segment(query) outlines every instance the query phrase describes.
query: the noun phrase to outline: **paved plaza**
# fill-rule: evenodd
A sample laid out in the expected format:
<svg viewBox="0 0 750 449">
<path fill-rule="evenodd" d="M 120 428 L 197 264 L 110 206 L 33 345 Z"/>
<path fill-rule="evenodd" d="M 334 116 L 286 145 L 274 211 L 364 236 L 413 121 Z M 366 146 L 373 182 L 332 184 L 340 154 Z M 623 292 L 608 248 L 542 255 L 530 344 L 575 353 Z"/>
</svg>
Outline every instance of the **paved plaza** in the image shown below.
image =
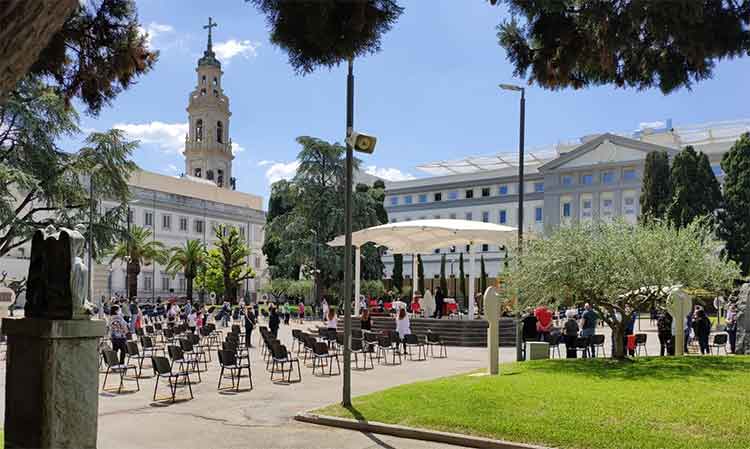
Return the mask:
<svg viewBox="0 0 750 449">
<path fill-rule="evenodd" d="M 451 446 L 329 428 L 296 422 L 292 419 L 296 413 L 338 402 L 341 397 L 342 376 L 318 377 L 311 375 L 311 369 L 302 365 L 302 382 L 288 385 L 272 383 L 257 347 L 251 353 L 254 389 L 238 393 L 217 391 L 219 368 L 215 356 L 202 376 L 203 382 L 193 385 L 195 400 L 166 405 L 152 403 L 155 378 L 140 379 L 140 392 L 119 394 L 100 393 L 98 446 L 102 449 L 145 448 L 298 448 L 302 449 L 329 448 L 447 448 Z M 401 366 L 384 366 L 376 364 L 374 370 L 352 372 L 353 396 L 370 393 L 397 385 L 458 374 L 486 368 L 486 349 L 449 347 L 448 359 L 429 359 L 421 362 L 405 360 Z M 292 342 L 291 329 L 301 326 L 281 326 L 279 340 L 288 345 Z M 515 348 L 501 348 L 501 362 L 509 362 L 515 359 Z M 656 335 L 650 332 L 648 354 L 658 354 Z M 253 341 L 257 346 L 258 336 L 256 330 Z M 5 376 L 3 372 L 0 378 L 4 388 Z M 150 375 L 150 368 L 144 370 L 144 375 Z M 126 382 L 126 387 L 135 386 L 130 382 Z M 319 323 L 306 324 L 305 328 Z M 178 396 L 188 391 L 178 391 Z M 167 393 L 165 388 L 159 394 Z M 107 384 L 117 380 L 113 378 Z"/>
</svg>

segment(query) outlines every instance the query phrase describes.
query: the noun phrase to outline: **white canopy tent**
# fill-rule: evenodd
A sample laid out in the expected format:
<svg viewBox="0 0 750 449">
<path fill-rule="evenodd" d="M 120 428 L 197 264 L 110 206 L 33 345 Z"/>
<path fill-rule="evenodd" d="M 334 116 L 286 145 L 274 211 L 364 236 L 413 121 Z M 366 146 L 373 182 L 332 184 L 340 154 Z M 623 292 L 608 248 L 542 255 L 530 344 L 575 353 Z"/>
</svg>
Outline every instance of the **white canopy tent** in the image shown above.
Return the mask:
<svg viewBox="0 0 750 449">
<path fill-rule="evenodd" d="M 432 252 L 435 248 L 458 247 L 468 245 L 472 247 L 479 244 L 508 245 L 515 241 L 517 234 L 517 228 L 489 223 L 463 220 L 445 219 L 429 219 L 392 223 L 376 226 L 352 233 L 352 244 L 355 248 L 355 314 L 359 314 L 360 278 L 360 247 L 365 244 L 371 242 L 379 246 L 386 246 L 395 254 L 412 254 L 413 286 L 412 293 L 417 291 L 417 273 L 416 254 Z M 470 259 L 469 280 L 469 318 L 473 319 L 475 315 L 474 294 L 475 250 L 469 252 Z M 329 242 L 329 246 L 344 246 L 345 240 L 343 235 Z"/>
</svg>

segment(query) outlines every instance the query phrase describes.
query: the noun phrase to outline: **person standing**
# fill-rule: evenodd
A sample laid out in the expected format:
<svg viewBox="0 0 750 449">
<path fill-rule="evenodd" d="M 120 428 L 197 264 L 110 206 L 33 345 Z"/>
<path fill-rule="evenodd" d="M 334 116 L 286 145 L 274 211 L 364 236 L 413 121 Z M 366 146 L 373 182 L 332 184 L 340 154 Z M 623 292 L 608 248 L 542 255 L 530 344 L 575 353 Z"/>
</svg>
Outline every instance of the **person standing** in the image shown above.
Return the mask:
<svg viewBox="0 0 750 449">
<path fill-rule="evenodd" d="M 537 320 L 537 332 L 539 336 L 539 341 L 548 342 L 553 323 L 552 320 L 552 314 L 549 309 L 545 306 L 538 306 L 534 311 L 534 315 Z"/>
<path fill-rule="evenodd" d="M 730 346 L 731 353 L 735 353 L 736 349 L 737 327 L 737 308 L 735 304 L 731 304 L 728 309 L 726 313 L 726 329 Z"/>
<path fill-rule="evenodd" d="M 333 309 L 329 309 L 325 321 L 327 329 L 335 331 L 337 330 L 337 320 L 336 311 Z"/>
<path fill-rule="evenodd" d="M 127 335 L 129 331 L 128 326 L 123 317 L 119 307 L 115 305 L 111 307 L 110 331 L 110 336 L 113 350 L 115 353 L 119 353 L 119 363 L 124 364 L 127 351 Z"/>
<path fill-rule="evenodd" d="M 372 323 L 368 308 L 365 308 L 361 310 L 360 322 L 361 330 L 364 331 L 371 331 L 372 327 Z"/>
<path fill-rule="evenodd" d="M 221 310 L 222 324 L 223 327 L 227 327 L 231 318 L 231 314 L 230 305 L 228 301 L 224 300 Z"/>
<path fill-rule="evenodd" d="M 251 335 L 256 323 L 256 318 L 253 312 L 251 307 L 245 307 L 244 319 L 245 339 L 247 349 L 252 347 L 251 340 Z"/>
<path fill-rule="evenodd" d="M 584 306 L 583 313 L 581 317 L 581 337 L 585 339 L 588 350 L 584 352 L 584 356 L 588 355 L 591 357 L 596 358 L 596 348 L 594 344 L 593 337 L 595 336 L 598 317 L 596 313 L 592 308 L 590 304 L 586 303 Z"/>
<path fill-rule="evenodd" d="M 712 325 L 704 310 L 700 309 L 695 312 L 696 318 L 692 324 L 696 337 L 698 340 L 701 354 L 710 354 L 709 343 L 709 337 Z"/>
<path fill-rule="evenodd" d="M 673 355 L 673 350 L 671 350 L 672 342 L 671 340 L 672 336 L 672 325 L 673 319 L 667 310 L 663 310 L 658 314 L 656 322 L 657 324 L 658 337 L 660 344 L 660 356 Z"/>
<path fill-rule="evenodd" d="M 410 322 L 405 308 L 400 308 L 397 315 L 396 324 L 396 330 L 403 345 L 403 354 L 407 355 L 406 335 L 411 334 L 410 326 Z"/>
<path fill-rule="evenodd" d="M 274 338 L 278 338 L 278 332 L 280 324 L 280 317 L 275 305 L 272 304 L 269 308 L 269 323 L 268 321 L 269 328 Z"/>
<path fill-rule="evenodd" d="M 565 312 L 567 319 L 563 326 L 563 334 L 566 347 L 566 358 L 577 358 L 577 341 L 579 329 L 578 323 L 576 320 L 576 311 L 572 309 Z"/>
<path fill-rule="evenodd" d="M 303 324 L 304 323 L 305 311 L 305 305 L 303 301 L 300 301 L 298 307 L 298 320 L 299 324 Z"/>
<path fill-rule="evenodd" d="M 187 326 L 190 332 L 191 333 L 195 333 L 197 326 L 197 314 L 195 310 L 191 310 L 186 319 L 187 323 Z"/>
<path fill-rule="evenodd" d="M 329 306 L 327 301 L 324 297 L 321 302 L 322 311 L 323 315 L 322 318 L 324 321 L 326 320 L 329 313 Z"/>
<path fill-rule="evenodd" d="M 433 317 L 437 319 L 441 319 L 443 315 L 444 299 L 444 294 L 441 288 L 437 286 L 435 293 L 435 311 Z"/>
</svg>

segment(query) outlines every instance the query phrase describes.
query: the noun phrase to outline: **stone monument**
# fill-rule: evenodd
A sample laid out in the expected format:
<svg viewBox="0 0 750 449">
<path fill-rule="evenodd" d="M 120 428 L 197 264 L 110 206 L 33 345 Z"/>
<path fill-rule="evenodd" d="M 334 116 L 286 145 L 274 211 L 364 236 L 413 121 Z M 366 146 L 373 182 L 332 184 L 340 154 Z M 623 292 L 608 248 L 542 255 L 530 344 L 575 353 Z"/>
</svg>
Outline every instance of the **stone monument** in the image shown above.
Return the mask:
<svg viewBox="0 0 750 449">
<path fill-rule="evenodd" d="M 737 317 L 737 329 L 736 354 L 750 354 L 750 283 L 745 283 L 740 288 L 736 297 Z"/>
<path fill-rule="evenodd" d="M 495 286 L 490 286 L 485 290 L 483 302 L 485 313 L 485 317 L 488 321 L 487 340 L 489 363 L 489 375 L 495 375 L 499 374 L 499 308 L 500 298 Z"/>
<path fill-rule="evenodd" d="M 33 235 L 27 286 L 27 298 L 24 319 L 4 319 L 2 329 L 8 340 L 6 380 L 6 402 L 4 434 L 6 448 L 95 448 L 97 438 L 98 392 L 98 340 L 104 333 L 104 322 L 91 319 L 91 304 L 87 298 L 88 271 L 82 258 L 85 241 L 80 231 L 49 226 Z"/>
<path fill-rule="evenodd" d="M 676 357 L 684 355 L 685 341 L 685 323 L 687 315 L 691 313 L 693 304 L 692 299 L 683 289 L 675 288 L 669 293 L 668 300 L 668 307 L 675 323 L 675 339 L 674 344 Z"/>
</svg>

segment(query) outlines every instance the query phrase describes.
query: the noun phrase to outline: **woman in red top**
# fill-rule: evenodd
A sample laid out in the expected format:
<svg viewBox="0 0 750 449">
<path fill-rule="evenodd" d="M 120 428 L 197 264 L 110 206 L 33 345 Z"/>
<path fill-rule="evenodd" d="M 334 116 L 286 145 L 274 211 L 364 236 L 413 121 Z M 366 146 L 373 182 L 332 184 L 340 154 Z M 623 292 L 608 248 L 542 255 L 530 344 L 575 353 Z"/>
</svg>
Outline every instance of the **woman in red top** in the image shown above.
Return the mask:
<svg viewBox="0 0 750 449">
<path fill-rule="evenodd" d="M 534 311 L 534 315 L 537 319 L 537 332 L 538 332 L 540 341 L 549 341 L 549 338 L 553 323 L 552 320 L 553 316 L 551 311 L 545 306 L 538 306 Z"/>
</svg>

